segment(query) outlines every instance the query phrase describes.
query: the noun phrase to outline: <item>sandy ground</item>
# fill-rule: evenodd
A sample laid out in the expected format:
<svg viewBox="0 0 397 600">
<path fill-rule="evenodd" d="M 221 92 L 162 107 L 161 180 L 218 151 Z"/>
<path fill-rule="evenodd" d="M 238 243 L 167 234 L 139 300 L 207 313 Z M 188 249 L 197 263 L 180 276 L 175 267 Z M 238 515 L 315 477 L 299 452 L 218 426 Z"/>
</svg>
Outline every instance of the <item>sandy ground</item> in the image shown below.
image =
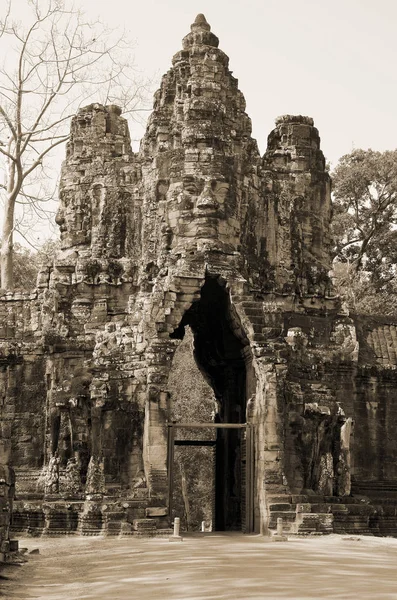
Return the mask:
<svg viewBox="0 0 397 600">
<path fill-rule="evenodd" d="M 31 538 L 20 540 L 20 546 L 30 550 L 38 548 L 41 554 L 29 555 L 29 561 L 21 566 L 8 566 L 1 571 L 0 594 L 2 598 L 24 600 L 35 598 L 49 600 L 100 599 L 165 600 L 214 600 L 311 599 L 376 600 L 397 599 L 397 539 L 344 536 L 330 536 L 304 539 L 292 538 L 287 542 L 271 543 L 268 539 L 257 536 L 210 534 L 211 535 L 186 537 L 182 543 L 171 543 L 166 539 L 118 539 L 84 538 L 38 539 Z"/>
</svg>

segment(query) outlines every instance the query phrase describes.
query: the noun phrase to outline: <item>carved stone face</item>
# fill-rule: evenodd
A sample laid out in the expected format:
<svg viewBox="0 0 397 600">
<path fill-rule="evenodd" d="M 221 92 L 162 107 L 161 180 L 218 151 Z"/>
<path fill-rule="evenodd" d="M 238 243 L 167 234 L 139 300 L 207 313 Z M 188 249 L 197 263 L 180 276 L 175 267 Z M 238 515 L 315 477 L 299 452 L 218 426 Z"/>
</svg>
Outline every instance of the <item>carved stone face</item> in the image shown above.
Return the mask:
<svg viewBox="0 0 397 600">
<path fill-rule="evenodd" d="M 229 188 L 229 184 L 219 176 L 215 179 L 209 176 L 201 177 L 185 176 L 182 181 L 172 182 L 169 187 L 167 195 L 167 209 L 169 224 L 175 235 L 181 238 L 195 238 L 200 239 L 205 238 L 209 239 L 213 238 L 218 239 L 220 234 L 220 223 L 226 219 L 227 209 L 226 205 Z"/>
<path fill-rule="evenodd" d="M 61 190 L 60 195 L 60 205 L 55 218 L 56 223 L 60 226 L 61 248 L 65 249 L 85 244 L 89 244 L 91 239 L 91 202 L 86 202 L 82 196 L 83 192 L 78 189 L 74 190 Z"/>
</svg>

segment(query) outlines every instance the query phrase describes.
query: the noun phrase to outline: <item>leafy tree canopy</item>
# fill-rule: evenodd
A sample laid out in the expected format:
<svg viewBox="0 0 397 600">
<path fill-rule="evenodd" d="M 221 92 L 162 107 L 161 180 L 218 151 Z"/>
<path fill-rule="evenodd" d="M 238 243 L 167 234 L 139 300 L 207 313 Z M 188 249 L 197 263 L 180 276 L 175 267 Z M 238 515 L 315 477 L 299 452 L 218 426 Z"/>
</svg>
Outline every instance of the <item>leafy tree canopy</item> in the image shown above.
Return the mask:
<svg viewBox="0 0 397 600">
<path fill-rule="evenodd" d="M 333 174 L 334 209 L 333 226 L 336 283 L 338 290 L 352 308 L 365 312 L 379 312 L 387 314 L 394 310 L 395 303 L 391 295 L 397 292 L 396 278 L 397 258 L 397 150 L 382 152 L 358 149 L 341 158 Z"/>
<path fill-rule="evenodd" d="M 40 268 L 47 264 L 51 264 L 53 260 L 54 255 L 59 247 L 59 242 L 51 240 L 45 243 L 38 251 L 32 251 L 25 247 L 17 243 L 14 246 L 14 268 L 15 288 L 24 291 L 29 291 L 35 289 L 37 280 L 37 276 Z"/>
</svg>

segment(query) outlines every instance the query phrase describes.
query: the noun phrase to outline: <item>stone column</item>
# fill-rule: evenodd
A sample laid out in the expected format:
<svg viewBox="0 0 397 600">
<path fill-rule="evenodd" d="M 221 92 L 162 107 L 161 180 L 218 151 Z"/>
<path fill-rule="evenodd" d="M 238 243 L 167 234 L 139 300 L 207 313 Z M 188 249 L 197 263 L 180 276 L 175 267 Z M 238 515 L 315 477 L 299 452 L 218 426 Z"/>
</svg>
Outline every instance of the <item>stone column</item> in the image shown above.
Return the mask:
<svg viewBox="0 0 397 600">
<path fill-rule="evenodd" d="M 10 528 L 12 520 L 13 503 L 15 492 L 15 474 L 10 464 L 11 445 L 10 432 L 10 426 L 3 421 L 0 425 L 0 517 L 0 563 L 6 560 L 10 547 L 9 539 L 10 535 Z"/>
</svg>

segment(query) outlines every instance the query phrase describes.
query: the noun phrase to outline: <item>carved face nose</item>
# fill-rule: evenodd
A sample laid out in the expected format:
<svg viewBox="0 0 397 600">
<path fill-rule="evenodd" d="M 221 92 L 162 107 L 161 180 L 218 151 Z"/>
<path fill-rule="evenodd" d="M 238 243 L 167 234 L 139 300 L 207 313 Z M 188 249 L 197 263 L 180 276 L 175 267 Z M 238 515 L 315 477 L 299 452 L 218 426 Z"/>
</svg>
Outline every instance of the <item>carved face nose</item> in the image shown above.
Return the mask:
<svg viewBox="0 0 397 600">
<path fill-rule="evenodd" d="M 219 204 L 214 194 L 210 188 L 205 188 L 202 193 L 199 197 L 196 204 L 197 209 L 205 211 L 210 210 L 215 210 L 219 209 Z"/>
<path fill-rule="evenodd" d="M 62 208 L 59 208 L 56 214 L 55 219 L 56 224 L 62 229 L 65 223 L 64 212 Z"/>
</svg>

